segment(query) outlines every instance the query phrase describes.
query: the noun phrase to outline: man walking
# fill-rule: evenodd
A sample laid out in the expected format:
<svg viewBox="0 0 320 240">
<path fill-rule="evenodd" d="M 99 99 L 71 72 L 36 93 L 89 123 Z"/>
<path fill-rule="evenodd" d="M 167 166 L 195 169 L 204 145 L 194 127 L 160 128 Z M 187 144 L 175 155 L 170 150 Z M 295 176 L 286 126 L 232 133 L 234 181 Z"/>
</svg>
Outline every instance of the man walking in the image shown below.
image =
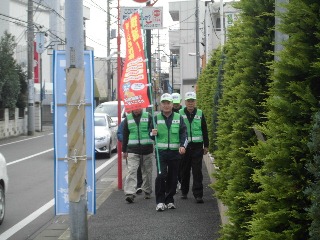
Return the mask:
<svg viewBox="0 0 320 240">
<path fill-rule="evenodd" d="M 150 195 L 152 192 L 152 172 L 153 150 L 153 142 L 149 135 L 152 125 L 152 118 L 150 114 L 141 110 L 143 109 L 137 109 L 133 110 L 131 114 L 128 114 L 124 121 L 123 130 L 123 140 L 122 144 L 123 154 L 123 158 L 127 159 L 127 163 L 128 173 L 126 177 L 124 186 L 125 200 L 129 203 L 133 203 L 135 197 L 137 182 L 137 172 L 139 165 L 141 166 L 142 178 L 143 182 L 141 187 L 145 194 L 145 199 L 150 199 Z"/>
<path fill-rule="evenodd" d="M 185 153 L 187 142 L 186 131 L 186 127 L 182 117 L 179 114 L 172 111 L 172 95 L 166 93 L 161 96 L 160 102 L 162 112 L 155 116 L 156 129 L 152 129 L 152 136 L 157 136 L 157 145 L 159 153 L 159 160 L 160 170 L 157 163 L 157 176 L 155 181 L 156 207 L 156 211 L 164 211 L 166 208 L 171 209 L 175 209 L 176 207 L 174 203 L 174 196 L 176 192 L 178 168 L 178 161 L 181 157 L 180 155 Z M 166 185 L 168 186 L 166 190 Z"/>
<path fill-rule="evenodd" d="M 208 136 L 207 125 L 202 110 L 196 108 L 196 93 L 192 92 L 187 92 L 185 95 L 185 103 L 186 107 L 180 110 L 180 114 L 181 114 L 187 127 L 188 137 L 188 144 L 185 155 L 181 161 L 182 162 L 180 166 L 182 199 L 187 199 L 187 195 L 189 191 L 190 179 L 190 172 L 192 168 L 193 182 L 192 191 L 197 203 L 203 203 L 203 184 L 202 163 L 203 155 L 207 154 L 208 150 L 209 142 Z"/>
<path fill-rule="evenodd" d="M 141 167 L 140 164 L 137 171 L 137 179 L 136 194 L 140 194 L 142 193 L 142 189 L 141 187 L 143 182 L 142 178 Z M 118 124 L 117 137 L 118 141 L 123 142 L 123 129 L 124 121 L 123 119 L 119 125 Z"/>
<path fill-rule="evenodd" d="M 173 106 L 173 111 L 177 113 L 179 113 L 179 110 L 182 109 L 181 101 L 182 101 L 181 97 L 179 93 L 173 93 L 171 94 L 172 98 Z"/>
<path fill-rule="evenodd" d="M 173 108 L 173 112 L 179 113 L 180 109 L 182 109 L 181 100 L 182 102 L 181 95 L 178 93 L 172 93 L 171 96 L 172 96 Z M 181 162 L 181 157 L 178 162 L 178 179 L 176 192 L 178 193 L 178 192 L 181 188 L 181 176 L 179 168 L 180 168 Z"/>
</svg>

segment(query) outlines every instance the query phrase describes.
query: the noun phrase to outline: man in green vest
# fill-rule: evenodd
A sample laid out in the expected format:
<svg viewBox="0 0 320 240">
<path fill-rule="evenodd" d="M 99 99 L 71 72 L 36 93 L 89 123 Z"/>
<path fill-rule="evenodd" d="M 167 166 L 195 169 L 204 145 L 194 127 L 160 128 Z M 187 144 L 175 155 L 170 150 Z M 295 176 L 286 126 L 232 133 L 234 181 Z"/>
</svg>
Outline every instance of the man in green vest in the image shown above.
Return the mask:
<svg viewBox="0 0 320 240">
<path fill-rule="evenodd" d="M 208 150 L 209 142 L 207 127 L 204 115 L 202 110 L 196 108 L 196 93 L 192 92 L 187 92 L 185 95 L 185 108 L 181 109 L 179 112 L 182 116 L 187 127 L 188 137 L 188 145 L 186 151 L 186 153 L 181 161 L 180 169 L 181 179 L 181 193 L 182 191 L 181 199 L 187 199 L 187 195 L 189 191 L 190 179 L 190 172 L 192 168 L 193 179 L 193 183 L 192 190 L 194 196 L 197 203 L 203 203 L 203 184 L 202 163 L 203 155 L 207 154 Z"/>
<path fill-rule="evenodd" d="M 173 101 L 172 100 L 173 104 L 173 111 L 179 113 L 179 110 L 182 109 L 181 101 L 182 101 L 181 97 L 179 93 L 173 93 L 171 94 Z"/>
<path fill-rule="evenodd" d="M 135 197 L 137 182 L 137 172 L 139 165 L 141 166 L 142 178 L 143 182 L 141 188 L 145 194 L 145 199 L 150 199 L 152 191 L 152 162 L 154 158 L 153 151 L 153 141 L 150 137 L 150 133 L 152 128 L 152 118 L 149 113 L 145 112 L 141 109 L 137 109 L 132 111 L 132 113 L 128 114 L 124 121 L 123 126 L 123 140 L 122 142 L 123 158 L 127 159 L 127 163 L 128 173 L 125 180 L 124 186 L 125 200 L 129 203 L 133 203 Z"/>
<path fill-rule="evenodd" d="M 171 96 L 172 96 L 173 108 L 173 112 L 180 113 L 178 112 L 182 109 L 181 100 L 182 102 L 181 95 L 178 93 L 172 93 Z M 176 192 L 178 192 L 180 190 L 181 186 L 181 179 L 180 172 L 178 169 L 178 180 Z M 181 158 L 179 161 L 179 167 L 181 163 Z"/>
<path fill-rule="evenodd" d="M 157 144 L 159 159 L 159 166 L 157 163 L 157 176 L 155 182 L 156 208 L 157 211 L 163 211 L 166 209 L 175 209 L 176 207 L 174 203 L 174 196 L 176 193 L 178 166 L 179 160 L 185 152 L 187 142 L 186 127 L 182 117 L 179 114 L 172 111 L 173 104 L 171 94 L 166 93 L 161 96 L 160 102 L 161 112 L 155 116 L 156 129 L 152 129 L 151 136 L 157 136 Z"/>
</svg>

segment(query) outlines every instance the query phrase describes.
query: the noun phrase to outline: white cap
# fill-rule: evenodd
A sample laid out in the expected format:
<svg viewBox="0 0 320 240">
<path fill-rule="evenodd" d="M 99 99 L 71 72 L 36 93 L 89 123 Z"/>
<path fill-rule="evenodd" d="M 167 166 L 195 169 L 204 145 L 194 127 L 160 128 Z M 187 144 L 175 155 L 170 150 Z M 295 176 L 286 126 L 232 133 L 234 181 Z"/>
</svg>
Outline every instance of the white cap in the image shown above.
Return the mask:
<svg viewBox="0 0 320 240">
<path fill-rule="evenodd" d="M 173 103 L 180 103 L 181 101 L 181 97 L 179 93 L 173 93 L 171 94 Z"/>
<path fill-rule="evenodd" d="M 187 92 L 185 95 L 185 100 L 193 99 L 196 100 L 196 93 L 194 92 Z"/>
<path fill-rule="evenodd" d="M 164 93 L 161 97 L 160 101 L 162 102 L 163 101 L 168 101 L 172 102 L 172 96 L 168 93 Z"/>
</svg>

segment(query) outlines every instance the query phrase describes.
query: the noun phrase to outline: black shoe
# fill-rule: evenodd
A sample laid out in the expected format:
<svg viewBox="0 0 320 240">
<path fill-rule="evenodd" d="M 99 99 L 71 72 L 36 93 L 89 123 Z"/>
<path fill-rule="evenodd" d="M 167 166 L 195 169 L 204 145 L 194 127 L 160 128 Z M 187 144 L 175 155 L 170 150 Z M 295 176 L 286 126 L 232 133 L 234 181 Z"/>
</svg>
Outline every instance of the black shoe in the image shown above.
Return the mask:
<svg viewBox="0 0 320 240">
<path fill-rule="evenodd" d="M 187 194 L 182 194 L 181 197 L 181 199 L 187 199 Z"/>
<path fill-rule="evenodd" d="M 141 188 L 137 188 L 136 190 L 136 194 L 141 194 L 142 193 L 142 189 Z"/>
<path fill-rule="evenodd" d="M 196 197 L 196 202 L 199 203 L 204 203 L 203 198 L 201 197 Z"/>
<path fill-rule="evenodd" d="M 145 195 L 144 199 L 151 199 L 151 194 L 149 193 L 145 193 Z"/>
<path fill-rule="evenodd" d="M 126 196 L 125 200 L 129 203 L 133 203 L 134 201 L 134 195 L 126 195 Z"/>
</svg>

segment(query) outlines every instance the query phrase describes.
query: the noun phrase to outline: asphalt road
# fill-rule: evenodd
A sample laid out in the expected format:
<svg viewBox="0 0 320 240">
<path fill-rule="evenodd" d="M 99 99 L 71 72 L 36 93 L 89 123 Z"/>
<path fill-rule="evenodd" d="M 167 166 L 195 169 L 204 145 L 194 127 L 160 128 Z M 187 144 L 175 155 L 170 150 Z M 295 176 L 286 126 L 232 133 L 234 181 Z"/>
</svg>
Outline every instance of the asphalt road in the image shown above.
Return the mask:
<svg viewBox="0 0 320 240">
<path fill-rule="evenodd" d="M 0 152 L 5 156 L 7 163 L 7 167 L 9 179 L 9 188 L 6 197 L 6 211 L 4 223 L 0 227 L 0 239 L 27 239 L 38 231 L 55 217 L 53 206 L 54 206 L 54 162 L 53 139 L 52 127 L 41 133 L 36 132 L 34 136 L 21 136 L 0 140 Z M 96 167 L 98 168 L 100 165 L 109 160 L 103 155 L 97 156 Z M 105 172 L 101 171 L 97 177 Z"/>
<path fill-rule="evenodd" d="M 107 159 L 103 156 L 98 156 L 96 163 L 96 170 L 105 167 L 96 174 L 97 198 L 97 213 L 88 219 L 88 229 L 89 239 L 113 239 L 130 240 L 137 239 L 141 240 L 148 239 L 181 239 L 186 240 L 190 239 L 213 240 L 218 239 L 221 221 L 217 200 L 213 195 L 213 191 L 210 187 L 210 179 L 205 164 L 203 164 L 204 182 L 204 204 L 197 204 L 190 193 L 188 200 L 182 200 L 179 193 L 175 196 L 177 209 L 157 213 L 154 194 L 150 200 L 145 200 L 142 196 L 138 196 L 133 204 L 128 204 L 124 199 L 124 191 L 117 188 L 117 168 L 116 153 L 111 159 Z M 68 227 L 68 216 L 62 217 L 54 216 L 53 203 L 53 174 L 53 137 L 52 132 L 39 133 L 34 137 L 23 136 L 4 140 L 0 140 L 0 150 L 7 159 L 10 182 L 10 187 L 7 197 L 7 209 L 5 221 L 0 227 L 0 239 L 18 240 L 29 239 L 41 240 L 48 239 L 70 239 Z M 123 177 L 125 177 L 125 161 L 123 161 Z M 154 164 L 153 179 L 156 175 L 156 169 Z"/>
</svg>

